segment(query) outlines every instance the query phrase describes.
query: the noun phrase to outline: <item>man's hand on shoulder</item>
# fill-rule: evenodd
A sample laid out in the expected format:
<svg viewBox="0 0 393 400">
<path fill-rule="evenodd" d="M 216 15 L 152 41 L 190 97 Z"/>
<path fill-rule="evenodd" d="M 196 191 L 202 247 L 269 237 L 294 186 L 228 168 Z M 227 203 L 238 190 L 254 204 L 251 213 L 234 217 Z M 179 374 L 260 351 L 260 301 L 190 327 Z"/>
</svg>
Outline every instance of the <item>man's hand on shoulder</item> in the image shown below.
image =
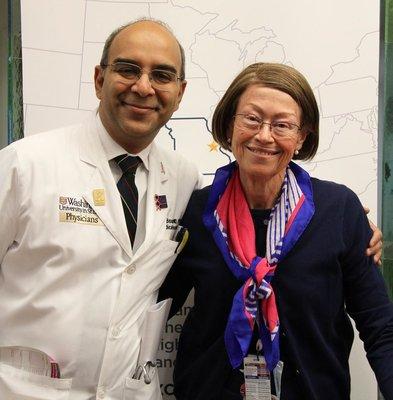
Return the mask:
<svg viewBox="0 0 393 400">
<path fill-rule="evenodd" d="M 381 230 L 369 219 L 369 223 L 371 228 L 373 232 L 373 235 L 369 243 L 369 247 L 366 250 L 366 255 L 369 256 L 373 256 L 374 262 L 379 266 L 383 265 L 382 264 L 381 260 L 383 243 L 383 235 Z M 367 215 L 370 211 L 371 210 L 367 207 L 363 207 Z"/>
</svg>

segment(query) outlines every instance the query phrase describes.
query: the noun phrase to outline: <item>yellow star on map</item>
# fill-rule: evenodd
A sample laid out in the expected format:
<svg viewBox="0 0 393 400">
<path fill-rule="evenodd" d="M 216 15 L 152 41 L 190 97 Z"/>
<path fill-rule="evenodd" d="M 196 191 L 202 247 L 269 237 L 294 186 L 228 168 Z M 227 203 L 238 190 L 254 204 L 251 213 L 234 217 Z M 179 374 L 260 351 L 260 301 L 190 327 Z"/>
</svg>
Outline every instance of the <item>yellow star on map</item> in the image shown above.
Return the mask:
<svg viewBox="0 0 393 400">
<path fill-rule="evenodd" d="M 213 141 L 209 144 L 208 145 L 210 148 L 210 152 L 215 151 L 217 151 L 218 147 L 219 146 L 217 142 Z"/>
</svg>

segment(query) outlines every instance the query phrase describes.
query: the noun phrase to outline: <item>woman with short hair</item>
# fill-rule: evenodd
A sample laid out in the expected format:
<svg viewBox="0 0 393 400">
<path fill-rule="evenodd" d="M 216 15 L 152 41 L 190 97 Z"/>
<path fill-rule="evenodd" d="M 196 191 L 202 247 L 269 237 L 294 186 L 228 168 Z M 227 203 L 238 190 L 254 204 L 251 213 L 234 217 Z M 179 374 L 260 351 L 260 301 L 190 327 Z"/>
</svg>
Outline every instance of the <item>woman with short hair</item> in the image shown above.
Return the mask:
<svg viewBox="0 0 393 400">
<path fill-rule="evenodd" d="M 190 239 L 171 270 L 161 290 L 160 297 L 174 297 L 173 313 L 182 305 L 191 288 L 195 288 L 194 305 L 186 320 L 181 334 L 174 375 L 175 395 L 178 400 L 239 400 L 252 389 L 244 378 L 245 363 L 251 355 L 264 356 L 266 368 L 276 379 L 270 379 L 271 392 L 282 400 L 306 399 L 325 400 L 350 399 L 350 380 L 348 360 L 353 340 L 353 329 L 348 315 L 352 316 L 363 340 L 368 359 L 386 399 L 393 399 L 393 310 L 380 271 L 364 253 L 371 236 L 370 226 L 357 196 L 345 186 L 313 178 L 291 159 L 310 160 L 317 152 L 319 133 L 319 111 L 312 89 L 304 77 L 295 69 L 282 64 L 256 63 L 243 70 L 234 80 L 217 106 L 213 118 L 213 137 L 224 149 L 232 151 L 236 161 L 217 170 L 213 184 L 193 194 L 181 224 L 189 229 Z"/>
</svg>

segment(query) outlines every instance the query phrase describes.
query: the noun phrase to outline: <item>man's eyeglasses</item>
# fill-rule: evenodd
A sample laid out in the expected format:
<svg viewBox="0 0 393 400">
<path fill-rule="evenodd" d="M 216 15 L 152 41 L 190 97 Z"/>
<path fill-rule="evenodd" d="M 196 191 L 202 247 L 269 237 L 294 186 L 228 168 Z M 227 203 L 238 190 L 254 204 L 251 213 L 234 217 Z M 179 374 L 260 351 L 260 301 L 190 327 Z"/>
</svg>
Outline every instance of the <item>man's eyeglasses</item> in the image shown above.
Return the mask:
<svg viewBox="0 0 393 400">
<path fill-rule="evenodd" d="M 169 90 L 172 84 L 174 84 L 177 80 L 181 80 L 181 77 L 177 76 L 175 72 L 169 70 L 161 69 L 154 69 L 145 73 L 147 73 L 151 84 L 153 88 L 160 90 Z M 138 81 L 144 72 L 144 70 L 140 67 L 138 65 L 126 62 L 116 62 L 112 64 L 105 64 L 100 66 L 104 68 L 109 66 L 116 73 L 126 80 L 128 84 L 133 84 Z"/>
<path fill-rule="evenodd" d="M 295 136 L 300 129 L 301 131 L 301 127 L 293 123 L 279 120 L 271 122 L 272 123 L 264 122 L 263 120 L 252 114 L 237 113 L 233 117 L 235 121 L 235 125 L 240 129 L 246 130 L 250 133 L 255 135 L 260 132 L 264 124 L 268 125 L 273 136 L 279 137 L 281 138 Z"/>
</svg>

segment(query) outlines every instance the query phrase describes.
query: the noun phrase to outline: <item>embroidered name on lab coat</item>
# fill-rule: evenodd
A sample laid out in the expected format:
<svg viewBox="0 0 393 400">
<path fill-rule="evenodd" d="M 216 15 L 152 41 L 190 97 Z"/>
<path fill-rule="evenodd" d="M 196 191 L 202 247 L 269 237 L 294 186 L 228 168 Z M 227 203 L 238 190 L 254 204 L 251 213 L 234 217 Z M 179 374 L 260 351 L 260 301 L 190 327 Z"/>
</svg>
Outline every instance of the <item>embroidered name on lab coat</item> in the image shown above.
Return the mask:
<svg viewBox="0 0 393 400">
<path fill-rule="evenodd" d="M 102 221 L 88 203 L 82 198 L 73 197 L 69 196 L 59 196 L 59 222 L 63 222 L 83 224 L 94 225 L 103 225 Z"/>
<path fill-rule="evenodd" d="M 179 220 L 174 218 L 174 219 L 167 218 L 166 221 L 166 229 L 169 230 L 175 230 L 177 229 Z"/>
</svg>

